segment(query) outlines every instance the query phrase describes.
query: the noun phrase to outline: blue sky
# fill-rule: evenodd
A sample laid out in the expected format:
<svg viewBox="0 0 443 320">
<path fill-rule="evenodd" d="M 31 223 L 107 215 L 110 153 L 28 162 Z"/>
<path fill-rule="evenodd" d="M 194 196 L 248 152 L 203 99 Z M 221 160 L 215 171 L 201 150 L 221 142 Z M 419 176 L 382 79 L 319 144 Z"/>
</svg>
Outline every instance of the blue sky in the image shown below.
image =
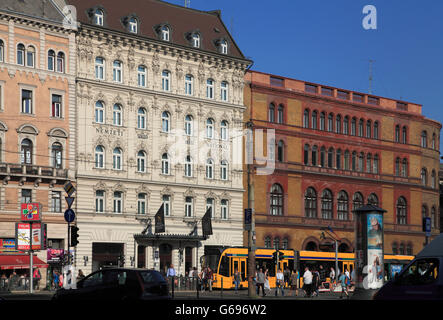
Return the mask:
<svg viewBox="0 0 443 320">
<path fill-rule="evenodd" d="M 356 91 L 369 92 L 369 60 L 374 59 L 372 92 L 376 95 L 422 104 L 424 116 L 443 123 L 442 101 L 443 83 L 443 1 L 437 0 L 319 0 L 315 1 L 297 0 L 250 1 L 244 0 L 191 0 L 191 8 L 202 10 L 221 10 L 224 22 L 233 35 L 243 54 L 254 61 L 253 70 L 319 83 Z M 377 30 L 366 30 L 361 26 L 364 16 L 362 12 L 364 5 L 374 5 L 377 10 Z M 184 0 L 168 0 L 168 2 L 184 5 Z"/>
</svg>

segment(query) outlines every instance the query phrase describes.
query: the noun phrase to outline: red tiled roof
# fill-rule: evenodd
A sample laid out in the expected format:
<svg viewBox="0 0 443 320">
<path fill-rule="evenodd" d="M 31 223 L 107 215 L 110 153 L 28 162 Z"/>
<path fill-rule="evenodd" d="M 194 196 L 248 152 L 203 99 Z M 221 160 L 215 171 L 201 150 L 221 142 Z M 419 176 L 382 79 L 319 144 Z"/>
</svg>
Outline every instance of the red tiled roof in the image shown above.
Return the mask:
<svg viewBox="0 0 443 320">
<path fill-rule="evenodd" d="M 85 24 L 93 24 L 91 19 L 87 12 L 92 8 L 102 7 L 104 11 L 104 27 L 121 32 L 128 32 L 122 22 L 122 18 L 135 14 L 139 21 L 139 29 L 137 35 L 154 39 L 158 39 L 154 27 L 160 24 L 166 23 L 172 28 L 170 42 L 180 45 L 191 47 L 190 43 L 185 39 L 185 34 L 194 31 L 199 31 L 201 37 L 202 49 L 206 51 L 217 53 L 218 51 L 213 41 L 223 38 L 227 38 L 229 50 L 228 56 L 244 59 L 244 56 L 235 43 L 222 21 L 218 11 L 207 12 L 183 7 L 158 0 L 67 0 L 68 3 L 76 7 L 78 21 Z"/>
</svg>

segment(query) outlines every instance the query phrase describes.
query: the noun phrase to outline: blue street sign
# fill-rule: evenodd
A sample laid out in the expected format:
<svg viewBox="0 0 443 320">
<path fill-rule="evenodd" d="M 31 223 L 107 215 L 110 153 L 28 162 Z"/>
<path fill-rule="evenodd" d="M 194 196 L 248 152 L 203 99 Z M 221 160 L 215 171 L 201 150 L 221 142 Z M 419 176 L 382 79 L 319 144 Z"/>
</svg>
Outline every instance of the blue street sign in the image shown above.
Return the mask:
<svg viewBox="0 0 443 320">
<path fill-rule="evenodd" d="M 428 217 L 423 218 L 425 219 L 425 232 L 427 237 L 430 237 L 431 235 L 431 219 L 432 218 Z"/>
<path fill-rule="evenodd" d="M 65 220 L 66 222 L 70 223 L 74 221 L 75 219 L 75 212 L 71 209 L 67 209 L 64 214 Z"/>
</svg>

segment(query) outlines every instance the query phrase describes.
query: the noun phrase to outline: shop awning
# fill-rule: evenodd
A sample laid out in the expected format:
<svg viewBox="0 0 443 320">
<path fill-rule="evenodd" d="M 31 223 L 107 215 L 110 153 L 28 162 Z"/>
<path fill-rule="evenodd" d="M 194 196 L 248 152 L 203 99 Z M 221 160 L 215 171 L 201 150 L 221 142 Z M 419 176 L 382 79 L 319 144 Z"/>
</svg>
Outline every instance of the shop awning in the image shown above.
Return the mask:
<svg viewBox="0 0 443 320">
<path fill-rule="evenodd" d="M 0 255 L 0 269 L 29 269 L 30 265 L 30 260 L 29 255 Z M 33 267 L 40 268 L 46 268 L 49 266 L 43 261 L 34 255 L 33 258 Z"/>
</svg>

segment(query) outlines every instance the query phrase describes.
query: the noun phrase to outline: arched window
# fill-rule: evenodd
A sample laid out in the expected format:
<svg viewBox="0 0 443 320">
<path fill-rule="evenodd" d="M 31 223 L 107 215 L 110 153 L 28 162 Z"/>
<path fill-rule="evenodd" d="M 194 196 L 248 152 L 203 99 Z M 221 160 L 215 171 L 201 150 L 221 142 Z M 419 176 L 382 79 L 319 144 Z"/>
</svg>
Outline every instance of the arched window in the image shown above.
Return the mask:
<svg viewBox="0 0 443 320">
<path fill-rule="evenodd" d="M 379 137 L 379 125 L 377 121 L 375 121 L 374 124 L 374 128 L 373 137 L 374 139 L 378 139 Z"/>
<path fill-rule="evenodd" d="M 185 94 L 188 95 L 193 95 L 193 81 L 194 77 L 192 75 L 188 74 L 185 77 Z"/>
<path fill-rule="evenodd" d="M 359 167 L 358 169 L 360 172 L 364 172 L 364 161 L 365 157 L 363 152 L 362 151 L 359 155 L 359 162 L 358 167 Z"/>
<path fill-rule="evenodd" d="M 340 170 L 342 167 L 341 163 L 342 161 L 342 153 L 341 149 L 338 149 L 336 153 L 336 168 Z"/>
<path fill-rule="evenodd" d="M 27 139 L 23 139 L 21 143 L 21 164 L 32 164 L 33 162 L 32 158 L 33 152 L 33 144 L 31 140 Z"/>
<path fill-rule="evenodd" d="M 212 159 L 207 159 L 206 164 L 206 178 L 209 179 L 213 179 L 214 177 L 214 163 Z"/>
<path fill-rule="evenodd" d="M 117 104 L 114 104 L 113 111 L 113 125 L 120 126 L 122 126 L 122 109 L 121 105 Z"/>
<path fill-rule="evenodd" d="M 61 144 L 57 142 L 53 144 L 51 150 L 52 166 L 55 168 L 62 168 L 62 160 L 63 148 Z"/>
<path fill-rule="evenodd" d="M 274 249 L 279 250 L 277 249 L 282 249 L 280 246 L 280 239 L 279 237 L 275 237 L 273 243 L 274 241 Z"/>
<path fill-rule="evenodd" d="M 212 79 L 207 79 L 206 86 L 206 97 L 209 99 L 214 99 L 214 91 L 215 81 Z"/>
<path fill-rule="evenodd" d="M 346 150 L 344 154 L 344 170 L 350 170 L 350 154 L 348 150 Z"/>
<path fill-rule="evenodd" d="M 372 124 L 371 120 L 367 120 L 366 125 L 366 136 L 367 138 L 371 138 L 372 136 Z"/>
<path fill-rule="evenodd" d="M 348 194 L 344 191 L 340 191 L 338 195 L 337 202 L 337 216 L 338 220 L 348 220 L 349 212 L 349 201 Z"/>
<path fill-rule="evenodd" d="M 21 43 L 17 45 L 17 53 L 16 60 L 18 65 L 20 65 L 24 66 L 25 64 L 25 46 Z"/>
<path fill-rule="evenodd" d="M 304 114 L 303 123 L 303 127 L 305 128 L 309 128 L 309 110 L 307 109 L 305 109 Z"/>
<path fill-rule="evenodd" d="M 229 97 L 228 92 L 229 87 L 227 82 L 226 81 L 222 81 L 220 85 L 220 97 L 221 101 L 223 101 L 227 102 Z"/>
<path fill-rule="evenodd" d="M 270 197 L 270 215 L 275 215 L 282 216 L 283 214 L 283 191 L 282 187 L 278 184 L 274 184 L 271 188 Z"/>
<path fill-rule="evenodd" d="M 94 14 L 94 23 L 99 26 L 103 26 L 104 20 L 104 14 L 102 10 L 98 9 L 97 8 Z"/>
<path fill-rule="evenodd" d="M 407 127 L 405 126 L 403 126 L 402 131 L 402 143 L 405 144 L 407 143 Z"/>
<path fill-rule="evenodd" d="M 146 157 L 146 153 L 142 150 L 138 152 L 137 157 L 137 171 L 143 173 L 147 172 L 146 171 L 146 162 L 147 164 Z"/>
<path fill-rule="evenodd" d="M 408 243 L 406 247 L 406 255 L 413 255 L 413 251 L 412 244 L 410 243 Z"/>
<path fill-rule="evenodd" d="M 320 165 L 321 167 L 325 167 L 326 165 L 326 149 L 323 145 L 320 149 Z"/>
<path fill-rule="evenodd" d="M 359 121 L 358 135 L 359 137 L 363 137 L 364 133 L 364 121 L 365 120 L 361 119 Z"/>
<path fill-rule="evenodd" d="M 186 197 L 185 200 L 185 217 L 192 217 L 193 215 L 193 197 Z"/>
<path fill-rule="evenodd" d="M 266 248 L 272 248 L 272 246 L 271 237 L 267 236 L 266 236 L 264 240 L 265 249 Z"/>
<path fill-rule="evenodd" d="M 325 189 L 322 194 L 321 205 L 321 209 L 322 217 L 323 219 L 327 219 L 329 220 L 333 218 L 333 200 L 331 191 L 327 189 Z"/>
<path fill-rule="evenodd" d="M 404 197 L 400 197 L 397 201 L 396 207 L 397 219 L 397 224 L 399 224 L 403 225 L 407 224 L 407 203 L 405 198 Z"/>
<path fill-rule="evenodd" d="M 222 120 L 220 124 L 220 139 L 224 141 L 227 141 L 228 139 L 228 122 L 226 120 Z"/>
<path fill-rule="evenodd" d="M 335 131 L 337 134 L 341 134 L 341 127 L 342 129 L 341 120 L 341 116 L 339 115 L 336 116 L 335 127 Z"/>
<path fill-rule="evenodd" d="M 367 173 L 371 173 L 372 167 L 372 154 L 368 153 L 366 159 L 366 171 Z"/>
<path fill-rule="evenodd" d="M 104 168 L 104 162 L 105 164 L 104 157 L 104 147 L 99 145 L 95 149 L 95 168 Z"/>
<path fill-rule="evenodd" d="M 395 176 L 400 176 L 400 158 L 397 157 L 395 161 Z"/>
<path fill-rule="evenodd" d="M 229 53 L 228 52 L 228 44 L 226 40 L 222 40 L 220 43 L 220 53 L 225 54 Z"/>
<path fill-rule="evenodd" d="M 304 165 L 308 165 L 309 163 L 309 145 L 305 144 L 304 149 Z"/>
<path fill-rule="evenodd" d="M 405 246 L 403 242 L 401 242 L 399 246 L 399 253 L 400 255 L 404 255 L 405 253 Z"/>
<path fill-rule="evenodd" d="M 422 205 L 422 218 L 424 218 L 428 217 L 428 209 L 426 205 Z"/>
<path fill-rule="evenodd" d="M 349 133 L 349 117 L 347 116 L 344 117 L 343 126 L 343 134 L 348 135 Z"/>
<path fill-rule="evenodd" d="M 379 159 L 378 155 L 374 155 L 373 166 L 373 172 L 374 174 L 378 174 L 379 172 Z"/>
<path fill-rule="evenodd" d="M 436 174 L 435 170 L 432 170 L 431 177 L 431 187 L 435 189 L 437 185 Z"/>
<path fill-rule="evenodd" d="M 192 36 L 192 46 L 196 48 L 199 48 L 200 46 L 200 35 L 197 33 L 193 33 Z"/>
<path fill-rule="evenodd" d="M 427 186 L 427 170 L 426 168 L 422 168 L 421 173 L 421 182 L 423 186 Z"/>
<path fill-rule="evenodd" d="M 279 162 L 283 162 L 284 160 L 284 143 L 281 139 L 278 143 L 277 150 L 277 159 Z"/>
<path fill-rule="evenodd" d="M 163 70 L 162 73 L 162 90 L 165 91 L 170 91 L 170 84 L 171 78 L 170 80 L 171 75 L 169 71 L 167 70 Z"/>
<path fill-rule="evenodd" d="M 379 201 L 377 195 L 373 193 L 371 193 L 368 198 L 368 204 L 370 205 L 377 206 L 378 208 L 379 204 Z"/>
<path fill-rule="evenodd" d="M 283 105 L 280 104 L 278 107 L 277 116 L 277 121 L 279 124 L 283 124 L 284 122 L 284 109 Z"/>
<path fill-rule="evenodd" d="M 169 112 L 165 111 L 162 114 L 162 132 L 164 132 L 168 133 L 170 130 L 170 116 Z"/>
<path fill-rule="evenodd" d="M 317 195 L 315 189 L 311 187 L 310 187 L 306 190 L 305 195 L 305 216 L 309 218 L 317 218 Z"/>
<path fill-rule="evenodd" d="M 116 82 L 121 83 L 122 81 L 122 62 L 118 60 L 115 60 L 113 63 L 113 81 Z"/>
<path fill-rule="evenodd" d="M 95 105 L 95 122 L 98 123 L 104 123 L 104 111 L 105 111 L 103 103 L 101 101 L 97 101 Z"/>
<path fill-rule="evenodd" d="M 161 173 L 164 175 L 168 175 L 170 174 L 170 170 L 169 155 L 166 153 L 165 152 L 162 156 L 162 168 Z"/>
<path fill-rule="evenodd" d="M 4 62 L 5 58 L 5 55 L 4 44 L 3 40 L 0 39 L 0 62 Z"/>
<path fill-rule="evenodd" d="M 334 115 L 331 113 L 329 114 L 328 115 L 328 132 L 333 132 L 333 119 Z"/>
<path fill-rule="evenodd" d="M 268 118 L 269 122 L 275 122 L 275 108 L 274 104 L 271 103 L 269 106 L 268 111 Z"/>
<path fill-rule="evenodd" d="M 397 242 L 393 242 L 392 245 L 392 251 L 394 255 L 397 255 L 398 253 L 398 244 Z"/>
<path fill-rule="evenodd" d="M 353 119 L 352 117 L 351 124 L 351 135 L 354 136 L 356 135 L 356 121 L 357 121 L 355 117 Z"/>
<path fill-rule="evenodd" d="M 357 210 L 358 209 L 364 205 L 364 202 L 362 194 L 360 192 L 356 192 L 353 197 L 353 211 Z"/>
<path fill-rule="evenodd" d="M 398 125 L 396 125 L 395 130 L 395 142 L 400 142 L 400 126 Z"/>
<path fill-rule="evenodd" d="M 206 122 L 206 138 L 211 139 L 215 138 L 214 137 L 214 120 L 212 118 L 208 118 Z"/>
<path fill-rule="evenodd" d="M 436 135 L 437 134 L 433 133 L 432 138 L 432 146 L 431 144 L 432 149 L 436 149 Z"/>
<path fill-rule="evenodd" d="M 220 176 L 221 180 L 228 180 L 228 162 L 226 160 L 222 160 L 221 163 L 221 167 Z"/>
<path fill-rule="evenodd" d="M 55 71 L 55 52 L 53 50 L 49 50 L 48 53 L 48 65 L 47 67 L 49 71 Z"/>
<path fill-rule="evenodd" d="M 407 177 L 408 175 L 408 165 L 407 158 L 404 158 L 402 161 L 402 166 L 401 173 L 402 177 Z"/>
<path fill-rule="evenodd" d="M 62 52 L 58 52 L 57 57 L 57 72 L 64 73 L 65 71 L 65 54 Z"/>
<path fill-rule="evenodd" d="M 105 59 L 101 57 L 96 57 L 95 62 L 95 75 L 96 79 L 100 80 L 104 80 L 105 78 Z"/>
<path fill-rule="evenodd" d="M 354 152 L 352 152 L 352 171 L 357 171 L 357 154 L 354 150 Z"/>
<path fill-rule="evenodd" d="M 313 146 L 312 151 L 311 162 L 312 166 L 316 166 L 317 164 L 318 151 L 318 147 L 317 146 Z"/>
<path fill-rule="evenodd" d="M 113 169 L 116 170 L 122 170 L 122 152 L 120 148 L 115 148 L 113 151 Z"/>
<path fill-rule="evenodd" d="M 317 125 L 317 121 L 318 113 L 316 110 L 312 112 L 311 121 L 311 128 L 316 130 L 318 128 Z"/>
<path fill-rule="evenodd" d="M 32 46 L 28 46 L 27 50 L 26 51 L 26 66 L 29 67 L 35 67 L 35 48 Z"/>
<path fill-rule="evenodd" d="M 185 159 L 185 176 L 188 177 L 192 177 L 193 175 L 193 168 L 192 157 L 189 155 L 187 155 Z"/>
<path fill-rule="evenodd" d="M 146 112 L 145 108 L 140 107 L 138 110 L 137 123 L 137 128 L 140 129 L 146 129 Z"/>
<path fill-rule="evenodd" d="M 168 26 L 163 26 L 161 29 L 161 39 L 165 41 L 169 41 L 170 39 L 170 30 Z"/>
<path fill-rule="evenodd" d="M 328 163 L 327 163 L 329 168 L 333 168 L 334 156 L 334 150 L 331 146 L 331 148 L 329 148 L 328 153 Z"/>
<path fill-rule="evenodd" d="M 131 17 L 129 21 L 129 32 L 133 33 L 137 33 L 138 31 L 138 24 L 137 19 L 136 19 L 133 17 Z"/>
<path fill-rule="evenodd" d="M 289 241 L 288 238 L 283 238 L 282 241 L 282 248 L 283 250 L 287 250 L 289 245 Z"/>
<path fill-rule="evenodd" d="M 139 65 L 137 71 L 137 80 L 138 86 L 142 87 L 146 87 L 147 81 L 147 68 L 143 65 Z"/>
<path fill-rule="evenodd" d="M 325 119 L 326 115 L 325 112 L 321 112 L 320 115 L 320 119 L 319 130 L 320 130 L 324 131 L 325 129 Z"/>
<path fill-rule="evenodd" d="M 185 134 L 188 136 L 192 136 L 193 132 L 193 117 L 190 115 L 186 115 L 185 120 Z"/>
<path fill-rule="evenodd" d="M 427 148 L 427 133 L 426 131 L 422 131 L 421 136 L 421 147 L 426 148 Z"/>
<path fill-rule="evenodd" d="M 437 208 L 433 207 L 431 209 L 431 226 L 432 228 L 436 228 L 437 226 L 436 213 L 436 209 Z"/>
<path fill-rule="evenodd" d="M 113 202 L 113 212 L 116 213 L 122 213 L 123 207 L 123 193 L 119 191 L 115 191 L 114 193 Z"/>
<path fill-rule="evenodd" d="M 147 194 L 145 193 L 139 193 L 137 196 L 137 214 L 146 214 L 147 212 Z"/>
</svg>

